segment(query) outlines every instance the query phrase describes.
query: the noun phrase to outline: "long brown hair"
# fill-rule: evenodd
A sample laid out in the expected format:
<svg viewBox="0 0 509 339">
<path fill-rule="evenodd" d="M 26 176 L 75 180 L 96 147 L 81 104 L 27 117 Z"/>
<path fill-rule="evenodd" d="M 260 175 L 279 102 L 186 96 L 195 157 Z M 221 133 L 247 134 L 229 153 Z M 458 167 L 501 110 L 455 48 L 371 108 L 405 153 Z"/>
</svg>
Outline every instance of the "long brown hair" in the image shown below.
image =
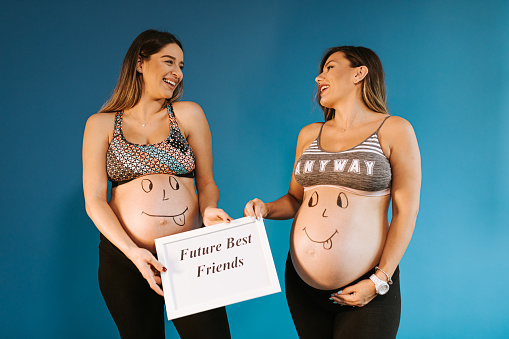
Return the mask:
<svg viewBox="0 0 509 339">
<path fill-rule="evenodd" d="M 156 30 L 146 30 L 137 36 L 129 48 L 124 59 L 116 86 L 111 97 L 101 108 L 100 112 L 114 112 L 129 109 L 135 106 L 141 98 L 143 81 L 142 74 L 136 71 L 137 62 L 139 57 L 143 60 L 148 60 L 150 56 L 158 52 L 165 46 L 169 44 L 175 43 L 183 50 L 181 42 L 175 36 L 170 33 Z M 183 83 L 181 80 L 169 100 L 171 102 L 177 101 L 181 96 L 183 92 Z"/>
<path fill-rule="evenodd" d="M 340 46 L 327 49 L 324 54 L 320 63 L 319 74 L 323 73 L 323 68 L 328 58 L 333 54 L 337 52 L 342 52 L 346 58 L 350 63 L 351 68 L 362 66 L 368 67 L 368 73 L 362 81 L 362 98 L 367 107 L 372 111 L 385 114 L 389 114 L 387 109 L 386 94 L 384 75 L 383 67 L 379 58 L 371 49 L 363 47 L 347 46 Z M 318 88 L 315 97 L 316 100 L 324 112 L 324 117 L 325 121 L 331 120 L 335 115 L 335 109 L 325 107 L 320 104 L 320 92 Z"/>
</svg>

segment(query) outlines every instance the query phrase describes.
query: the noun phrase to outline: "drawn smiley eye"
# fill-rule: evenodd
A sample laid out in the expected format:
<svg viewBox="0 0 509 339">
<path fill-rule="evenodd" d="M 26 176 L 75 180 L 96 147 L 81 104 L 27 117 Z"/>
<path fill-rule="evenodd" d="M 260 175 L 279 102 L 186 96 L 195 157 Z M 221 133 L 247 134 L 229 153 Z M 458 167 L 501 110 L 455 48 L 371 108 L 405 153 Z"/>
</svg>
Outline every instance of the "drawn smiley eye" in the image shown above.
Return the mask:
<svg viewBox="0 0 509 339">
<path fill-rule="evenodd" d="M 174 177 L 170 176 L 169 178 L 169 182 L 172 189 L 174 190 L 178 190 L 179 188 L 179 184 L 178 182 Z"/>
<path fill-rule="evenodd" d="M 348 199 L 345 193 L 341 192 L 342 193 L 339 193 L 337 200 L 337 205 L 341 208 L 346 208 L 348 205 Z"/>
<path fill-rule="evenodd" d="M 143 179 L 141 182 L 141 186 L 144 192 L 149 193 L 153 188 L 153 184 L 151 180 L 147 179 Z"/>
<path fill-rule="evenodd" d="M 315 191 L 314 191 L 309 200 L 308 205 L 309 207 L 313 207 L 317 205 L 318 201 L 318 193 Z"/>
</svg>

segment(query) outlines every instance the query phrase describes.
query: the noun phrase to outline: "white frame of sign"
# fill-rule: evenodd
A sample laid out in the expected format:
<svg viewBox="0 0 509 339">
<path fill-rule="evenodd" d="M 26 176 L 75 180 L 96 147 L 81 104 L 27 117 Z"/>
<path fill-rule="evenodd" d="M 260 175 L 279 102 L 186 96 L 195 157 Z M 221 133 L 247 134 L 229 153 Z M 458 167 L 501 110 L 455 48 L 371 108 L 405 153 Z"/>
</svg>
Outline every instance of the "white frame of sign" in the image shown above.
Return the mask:
<svg viewBox="0 0 509 339">
<path fill-rule="evenodd" d="M 263 221 L 254 220 L 250 217 L 244 217 L 230 222 L 201 228 L 161 238 L 155 240 L 158 259 L 168 270 L 161 274 L 167 316 L 169 320 L 239 302 L 279 292 L 281 291 Z"/>
</svg>

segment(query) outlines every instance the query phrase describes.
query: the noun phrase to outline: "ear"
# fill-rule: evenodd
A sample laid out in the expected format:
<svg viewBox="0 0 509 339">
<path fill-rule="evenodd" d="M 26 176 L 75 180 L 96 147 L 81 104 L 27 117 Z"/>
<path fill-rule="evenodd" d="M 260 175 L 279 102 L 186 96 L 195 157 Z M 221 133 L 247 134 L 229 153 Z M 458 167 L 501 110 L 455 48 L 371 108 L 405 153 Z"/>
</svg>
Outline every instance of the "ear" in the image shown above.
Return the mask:
<svg viewBox="0 0 509 339">
<path fill-rule="evenodd" d="M 136 63 L 136 68 L 137 72 L 142 74 L 143 73 L 142 70 L 143 60 L 140 55 L 139 57 L 138 55 L 137 65 Z"/>
<path fill-rule="evenodd" d="M 357 69 L 356 73 L 354 77 L 354 84 L 360 83 L 367 75 L 368 73 L 368 68 L 365 66 L 358 66 Z"/>
</svg>

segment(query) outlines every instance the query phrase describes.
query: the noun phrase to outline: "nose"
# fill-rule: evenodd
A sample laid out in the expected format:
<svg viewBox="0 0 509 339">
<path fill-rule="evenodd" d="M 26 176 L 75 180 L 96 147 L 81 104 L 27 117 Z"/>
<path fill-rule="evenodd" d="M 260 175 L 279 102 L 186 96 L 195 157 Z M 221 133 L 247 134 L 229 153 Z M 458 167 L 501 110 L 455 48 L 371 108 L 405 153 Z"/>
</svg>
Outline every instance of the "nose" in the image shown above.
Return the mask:
<svg viewBox="0 0 509 339">
<path fill-rule="evenodd" d="M 322 214 L 322 217 L 328 217 L 328 215 L 325 215 L 326 211 L 326 210 L 325 208 Z"/>
<path fill-rule="evenodd" d="M 319 74 L 315 79 L 315 82 L 319 84 L 320 84 L 321 80 L 322 82 L 323 80 L 324 79 L 322 75 L 324 73 Z"/>
<path fill-rule="evenodd" d="M 163 200 L 167 200 L 170 199 L 165 196 L 165 189 L 163 189 L 163 199 L 161 200 L 165 201 Z"/>
<path fill-rule="evenodd" d="M 172 71 L 172 75 L 178 79 L 178 81 L 181 81 L 183 77 L 183 73 L 181 69 L 180 68 L 176 68 L 176 69 Z"/>
</svg>

